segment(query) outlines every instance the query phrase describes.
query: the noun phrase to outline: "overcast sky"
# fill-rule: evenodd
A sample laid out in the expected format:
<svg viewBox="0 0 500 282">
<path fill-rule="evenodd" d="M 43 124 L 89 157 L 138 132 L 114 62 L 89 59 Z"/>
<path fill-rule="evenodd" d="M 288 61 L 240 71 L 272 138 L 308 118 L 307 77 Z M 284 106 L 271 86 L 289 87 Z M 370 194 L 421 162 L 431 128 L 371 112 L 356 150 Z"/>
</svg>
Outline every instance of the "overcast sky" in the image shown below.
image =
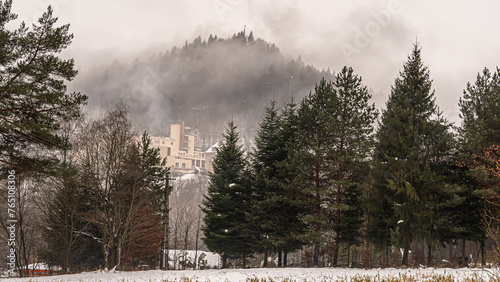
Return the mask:
<svg viewBox="0 0 500 282">
<path fill-rule="evenodd" d="M 352 66 L 357 74 L 362 76 L 366 85 L 375 91 L 377 107 L 383 107 L 391 86 L 416 40 L 421 43 L 423 60 L 430 70 L 436 92 L 437 102 L 447 118 L 454 122 L 458 121 L 458 100 L 468 81 L 473 82 L 478 72 L 487 67 L 493 70 L 500 62 L 500 44 L 498 14 L 500 10 L 500 1 L 492 0 L 464 1 L 396 0 L 345 0 L 341 1 L 311 0 L 150 0 L 84 0 L 14 0 L 13 11 L 19 15 L 19 19 L 31 24 L 51 3 L 60 24 L 69 23 L 75 38 L 72 45 L 65 51 L 64 56 L 74 58 L 78 68 L 84 71 L 95 65 L 109 63 L 116 59 L 130 61 L 142 53 L 165 51 L 175 45 L 183 45 L 186 40 L 191 41 L 200 34 L 205 39 L 210 34 L 228 37 L 246 28 L 247 32 L 253 31 L 255 36 L 277 45 L 285 55 L 295 58 L 300 55 L 305 63 L 321 68 L 340 70 L 343 65 Z"/>
</svg>

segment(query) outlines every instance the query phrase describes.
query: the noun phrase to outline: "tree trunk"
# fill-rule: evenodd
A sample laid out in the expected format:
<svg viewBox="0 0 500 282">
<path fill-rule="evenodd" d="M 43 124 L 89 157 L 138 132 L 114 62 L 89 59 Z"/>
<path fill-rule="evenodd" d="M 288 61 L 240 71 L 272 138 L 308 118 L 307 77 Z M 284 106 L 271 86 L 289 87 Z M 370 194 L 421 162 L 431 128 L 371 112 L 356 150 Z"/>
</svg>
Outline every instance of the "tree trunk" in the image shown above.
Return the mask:
<svg viewBox="0 0 500 282">
<path fill-rule="evenodd" d="M 116 268 L 119 269 L 120 269 L 121 265 L 121 254 L 122 250 L 121 246 L 121 242 L 118 243 L 117 252 L 117 259 Z"/>
<path fill-rule="evenodd" d="M 112 246 L 110 252 L 110 257 L 108 263 L 109 263 L 108 268 L 108 270 L 112 269 L 116 264 L 117 261 L 116 258 L 117 251 L 116 246 Z"/>
<path fill-rule="evenodd" d="M 465 262 L 465 256 L 466 240 L 464 239 L 462 239 L 462 249 L 461 256 L 464 262 Z"/>
<path fill-rule="evenodd" d="M 283 267 L 287 267 L 287 258 L 288 252 L 285 248 L 283 258 Z"/>
<path fill-rule="evenodd" d="M 187 222 L 186 225 L 184 237 L 184 244 L 183 248 L 186 253 L 188 249 L 189 239 L 189 230 L 190 228 Z M 187 265 L 187 257 L 185 257 L 183 265 L 183 270 L 185 270 Z"/>
<path fill-rule="evenodd" d="M 340 223 L 341 219 L 340 202 L 342 187 L 340 183 L 342 181 L 343 175 L 343 164 L 341 161 L 338 174 L 338 178 L 339 184 L 337 186 L 336 202 L 337 206 L 336 215 L 336 222 L 337 226 L 335 242 L 334 249 L 333 266 L 337 266 L 338 261 L 338 257 L 340 236 Z M 344 138 L 341 138 L 340 145 L 340 151 L 343 152 Z M 348 258 L 348 265 L 349 263 L 349 256 Z"/>
<path fill-rule="evenodd" d="M 282 267 L 282 250 L 280 247 L 278 250 L 278 267 Z"/>
<path fill-rule="evenodd" d="M 333 266 L 337 266 L 338 261 L 339 243 L 339 232 L 337 232 L 337 233 L 334 246 L 333 249 Z"/>
<path fill-rule="evenodd" d="M 317 267 L 319 264 L 319 249 L 320 249 L 319 245 L 315 244 L 317 245 L 314 245 L 313 260 L 313 265 Z"/>
<path fill-rule="evenodd" d="M 451 243 L 447 246 L 449 246 L 448 251 L 448 255 L 447 260 L 450 261 L 453 256 L 453 246 Z"/>
<path fill-rule="evenodd" d="M 432 248 L 430 244 L 427 245 L 428 249 L 427 265 L 427 267 L 430 267 L 432 264 Z"/>
<path fill-rule="evenodd" d="M 199 238 L 201 215 L 199 211 L 198 218 L 198 224 L 196 233 L 195 246 L 195 269 L 198 269 L 198 244 Z"/>
<path fill-rule="evenodd" d="M 61 274 L 67 274 L 68 264 L 68 258 L 66 254 L 65 255 L 65 256 L 62 263 L 62 270 Z"/>
<path fill-rule="evenodd" d="M 106 234 L 104 237 L 102 246 L 103 246 L 104 264 L 104 268 L 107 269 L 109 269 L 109 265 L 110 251 L 109 244 L 105 244 L 108 242 Z"/>
<path fill-rule="evenodd" d="M 227 267 L 227 259 L 226 255 L 223 255 L 222 258 L 222 269 L 228 268 Z"/>
<path fill-rule="evenodd" d="M 383 259 L 384 267 L 387 267 L 388 265 L 389 257 L 388 259 L 389 253 L 389 247 L 388 243 L 386 243 L 385 248 L 384 257 Z"/>
<path fill-rule="evenodd" d="M 484 254 L 485 246 L 485 242 L 484 239 L 481 243 L 481 264 L 483 267 L 486 266 L 486 260 Z"/>
<path fill-rule="evenodd" d="M 349 245 L 347 248 L 347 264 L 349 267 L 350 263 L 350 251 L 351 249 Z M 333 265 L 336 266 L 336 265 L 337 264 Z"/>
<path fill-rule="evenodd" d="M 268 258 L 268 252 L 267 247 L 264 252 L 264 258 L 263 267 L 267 267 L 268 265 L 268 260 L 267 262 Z"/>
<path fill-rule="evenodd" d="M 170 178 L 168 172 L 165 177 L 164 197 L 163 208 L 162 224 L 163 228 L 163 237 L 161 243 L 162 245 L 161 250 L 162 248 L 161 264 L 160 269 L 165 270 L 169 270 L 169 262 L 168 264 L 169 256 L 169 234 L 170 230 L 169 219 L 169 214 L 170 210 L 169 203 L 170 188 L 169 183 Z"/>
<path fill-rule="evenodd" d="M 402 260 L 402 266 L 403 266 L 407 267 L 408 265 L 409 249 L 409 247 L 405 246 L 404 248 Z"/>
</svg>

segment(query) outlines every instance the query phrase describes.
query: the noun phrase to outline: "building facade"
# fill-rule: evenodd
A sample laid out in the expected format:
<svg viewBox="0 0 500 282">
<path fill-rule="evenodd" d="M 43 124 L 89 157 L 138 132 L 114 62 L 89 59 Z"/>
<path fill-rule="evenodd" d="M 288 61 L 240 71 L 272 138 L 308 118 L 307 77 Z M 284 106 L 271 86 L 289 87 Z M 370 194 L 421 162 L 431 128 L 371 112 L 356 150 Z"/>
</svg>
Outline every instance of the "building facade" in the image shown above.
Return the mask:
<svg viewBox="0 0 500 282">
<path fill-rule="evenodd" d="M 162 158 L 166 158 L 166 166 L 171 168 L 171 173 L 179 175 L 189 173 L 196 171 L 205 171 L 212 172 L 212 160 L 215 155 L 215 151 L 213 147 L 206 151 L 200 151 L 195 149 L 195 135 L 190 134 L 191 128 L 187 127 L 183 121 L 178 124 L 172 124 L 170 127 L 170 137 L 151 137 L 153 147 L 160 149 L 160 154 Z"/>
</svg>

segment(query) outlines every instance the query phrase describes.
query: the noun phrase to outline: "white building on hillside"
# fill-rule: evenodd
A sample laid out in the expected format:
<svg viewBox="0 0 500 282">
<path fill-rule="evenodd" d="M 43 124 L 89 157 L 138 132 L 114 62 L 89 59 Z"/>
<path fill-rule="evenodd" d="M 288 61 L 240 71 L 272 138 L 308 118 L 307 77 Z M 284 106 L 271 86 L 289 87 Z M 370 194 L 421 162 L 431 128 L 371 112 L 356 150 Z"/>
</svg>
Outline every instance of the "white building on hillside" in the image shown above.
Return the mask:
<svg viewBox="0 0 500 282">
<path fill-rule="evenodd" d="M 187 127 L 183 121 L 178 124 L 172 124 L 170 127 L 170 137 L 151 137 L 153 147 L 160 149 L 160 154 L 162 158 L 166 158 L 167 162 L 167 167 L 170 167 L 173 174 L 185 174 L 196 170 L 212 172 L 212 160 L 215 156 L 215 150 L 213 146 L 206 151 L 197 151 L 195 148 L 195 136 L 190 133 L 191 128 Z"/>
</svg>

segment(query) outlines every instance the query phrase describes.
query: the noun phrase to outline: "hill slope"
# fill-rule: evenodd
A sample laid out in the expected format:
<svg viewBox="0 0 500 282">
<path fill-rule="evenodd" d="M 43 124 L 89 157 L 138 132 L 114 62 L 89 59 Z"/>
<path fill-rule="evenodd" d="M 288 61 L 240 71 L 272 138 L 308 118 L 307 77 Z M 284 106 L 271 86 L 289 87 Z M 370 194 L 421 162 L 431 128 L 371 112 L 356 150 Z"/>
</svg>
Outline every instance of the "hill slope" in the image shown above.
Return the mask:
<svg viewBox="0 0 500 282">
<path fill-rule="evenodd" d="M 108 66 L 96 68 L 79 76 L 71 86 L 76 90 L 89 94 L 89 111 L 103 110 L 121 101 L 130 105 L 132 119 L 139 126 L 150 130 L 155 134 L 166 135 L 170 124 L 184 119 L 192 128 L 198 128 L 202 147 L 210 146 L 220 135 L 226 121 L 233 117 L 243 130 L 243 139 L 251 139 L 260 119 L 264 106 L 274 97 L 280 106 L 293 95 L 297 101 L 314 88 L 315 84 L 323 77 L 331 80 L 332 74 L 328 71 L 321 71 L 302 62 L 300 58 L 295 59 L 286 58 L 277 47 L 260 39 L 255 39 L 252 33 L 241 32 L 228 39 L 220 39 L 211 35 L 206 41 L 199 37 L 179 48 L 175 47 L 165 53 L 154 55 L 148 58 L 136 59 L 132 64 L 124 64 L 117 61 Z"/>
</svg>

